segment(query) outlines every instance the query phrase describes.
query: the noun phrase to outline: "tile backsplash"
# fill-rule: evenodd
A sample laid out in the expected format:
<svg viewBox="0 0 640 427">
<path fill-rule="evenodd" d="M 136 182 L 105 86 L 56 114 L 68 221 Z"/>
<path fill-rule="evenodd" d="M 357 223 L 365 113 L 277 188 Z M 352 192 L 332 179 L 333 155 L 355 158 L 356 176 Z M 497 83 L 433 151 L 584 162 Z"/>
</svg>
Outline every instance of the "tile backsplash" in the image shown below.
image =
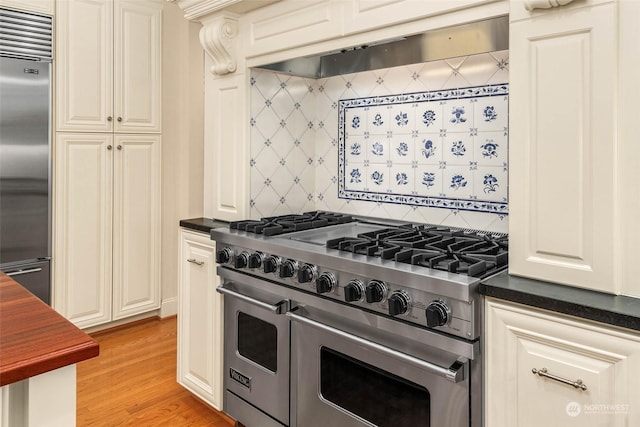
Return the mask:
<svg viewBox="0 0 640 427">
<path fill-rule="evenodd" d="M 251 78 L 251 189 L 251 214 L 253 218 L 318 209 L 363 215 L 503 232 L 508 232 L 508 50 L 314 80 L 254 69 Z"/>
</svg>

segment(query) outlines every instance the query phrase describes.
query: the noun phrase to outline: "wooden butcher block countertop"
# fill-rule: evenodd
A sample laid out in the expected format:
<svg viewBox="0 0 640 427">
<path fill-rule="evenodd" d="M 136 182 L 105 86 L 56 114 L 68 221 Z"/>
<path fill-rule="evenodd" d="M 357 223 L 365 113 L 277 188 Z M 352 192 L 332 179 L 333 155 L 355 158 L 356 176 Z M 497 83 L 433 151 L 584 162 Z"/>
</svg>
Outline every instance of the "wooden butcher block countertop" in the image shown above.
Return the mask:
<svg viewBox="0 0 640 427">
<path fill-rule="evenodd" d="M 99 344 L 93 339 L 5 274 L 0 271 L 0 387 L 94 357 L 99 354 Z"/>
</svg>

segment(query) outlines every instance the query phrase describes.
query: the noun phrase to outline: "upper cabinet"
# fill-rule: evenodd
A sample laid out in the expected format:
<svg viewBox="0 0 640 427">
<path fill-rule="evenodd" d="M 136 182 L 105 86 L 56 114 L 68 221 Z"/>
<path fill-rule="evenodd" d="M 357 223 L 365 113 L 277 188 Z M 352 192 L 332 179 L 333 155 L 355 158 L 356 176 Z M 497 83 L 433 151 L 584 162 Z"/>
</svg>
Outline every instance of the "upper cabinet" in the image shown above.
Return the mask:
<svg viewBox="0 0 640 427">
<path fill-rule="evenodd" d="M 49 15 L 54 15 L 54 0 L 0 0 L 0 7 L 4 7 L 23 11 L 32 12 Z"/>
<path fill-rule="evenodd" d="M 619 278 L 619 271 L 625 269 L 616 256 L 626 238 L 620 226 L 618 205 L 631 194 L 620 194 L 618 187 L 621 181 L 637 182 L 638 172 L 629 168 L 623 171 L 618 170 L 620 150 L 632 142 L 619 137 L 618 112 L 625 108 L 619 104 L 619 94 L 627 90 L 619 83 L 620 61 L 623 55 L 618 48 L 619 38 L 629 28 L 619 26 L 619 7 L 623 2 L 577 2 L 558 7 L 549 7 L 550 2 L 532 1 L 513 1 L 511 5 L 510 46 L 510 108 L 509 183 L 510 273 L 548 281 L 613 293 L 625 293 Z M 637 57 L 631 66 L 638 72 Z M 546 3 L 547 9 L 531 9 Z"/>
<path fill-rule="evenodd" d="M 479 4 L 485 4 L 498 1 L 494 0 L 460 0 L 438 1 L 408 0 L 360 0 L 352 2 L 345 2 L 345 34 L 351 34 L 366 30 L 384 27 L 391 25 L 414 20 L 418 17 L 425 17 L 448 14 L 465 9 L 471 9 Z"/>
<path fill-rule="evenodd" d="M 381 30 L 380 34 L 362 44 L 362 39 L 357 37 L 352 41 L 345 41 L 339 48 L 348 48 L 351 43 L 358 45 L 395 37 L 388 28 L 392 26 L 437 17 L 437 21 L 422 23 L 409 30 L 413 33 L 418 33 L 426 29 L 443 27 L 505 14 L 504 0 L 459 0 L 437 1 L 413 0 L 364 0 L 342 1 L 319 1 L 280 1 L 269 7 L 262 7 L 252 12 L 250 18 L 246 20 L 247 54 L 249 58 L 294 48 L 303 49 L 299 56 L 305 56 L 305 46 L 371 31 Z M 473 10 L 477 6 L 482 6 L 483 11 Z"/>
<path fill-rule="evenodd" d="M 56 85 L 56 123 L 58 131 L 141 133 L 158 133 L 161 129 L 161 42 L 162 2 L 149 0 L 68 0 L 57 2 Z"/>
</svg>

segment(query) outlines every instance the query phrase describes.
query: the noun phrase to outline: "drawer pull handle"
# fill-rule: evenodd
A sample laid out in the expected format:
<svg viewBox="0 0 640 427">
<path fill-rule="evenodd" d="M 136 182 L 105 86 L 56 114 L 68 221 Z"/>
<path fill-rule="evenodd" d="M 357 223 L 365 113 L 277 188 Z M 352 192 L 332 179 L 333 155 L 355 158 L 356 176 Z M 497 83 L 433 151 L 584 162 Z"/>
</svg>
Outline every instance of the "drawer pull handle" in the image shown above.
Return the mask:
<svg viewBox="0 0 640 427">
<path fill-rule="evenodd" d="M 193 258 L 189 258 L 191 259 L 187 259 L 187 263 L 188 262 L 195 264 L 199 266 L 203 265 L 206 262 L 202 261 L 199 261 Z"/>
<path fill-rule="evenodd" d="M 539 376 L 549 378 L 556 381 L 569 385 L 575 388 L 583 391 L 587 391 L 587 386 L 583 383 L 581 379 L 577 379 L 573 381 L 548 373 L 547 368 L 543 368 L 539 370 L 533 367 L 532 373 Z"/>
</svg>

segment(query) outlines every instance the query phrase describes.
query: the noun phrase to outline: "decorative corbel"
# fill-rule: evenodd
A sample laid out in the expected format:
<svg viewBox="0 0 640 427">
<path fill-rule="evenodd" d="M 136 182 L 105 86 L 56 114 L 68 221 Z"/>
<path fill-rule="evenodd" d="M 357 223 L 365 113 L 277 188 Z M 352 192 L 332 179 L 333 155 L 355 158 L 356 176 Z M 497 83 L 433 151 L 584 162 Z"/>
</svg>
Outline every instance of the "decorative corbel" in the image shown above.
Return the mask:
<svg viewBox="0 0 640 427">
<path fill-rule="evenodd" d="M 213 19 L 203 22 L 203 26 L 199 34 L 200 43 L 209 56 L 213 59 L 214 63 L 210 70 L 214 74 L 222 75 L 234 72 L 237 68 L 235 42 L 235 38 L 238 34 L 238 20 L 228 16 L 219 16 Z"/>
<path fill-rule="evenodd" d="M 542 9 L 547 9 L 555 7 L 563 6 L 570 3 L 575 0 L 524 0 L 526 10 L 531 11 L 537 8 Z"/>
</svg>

